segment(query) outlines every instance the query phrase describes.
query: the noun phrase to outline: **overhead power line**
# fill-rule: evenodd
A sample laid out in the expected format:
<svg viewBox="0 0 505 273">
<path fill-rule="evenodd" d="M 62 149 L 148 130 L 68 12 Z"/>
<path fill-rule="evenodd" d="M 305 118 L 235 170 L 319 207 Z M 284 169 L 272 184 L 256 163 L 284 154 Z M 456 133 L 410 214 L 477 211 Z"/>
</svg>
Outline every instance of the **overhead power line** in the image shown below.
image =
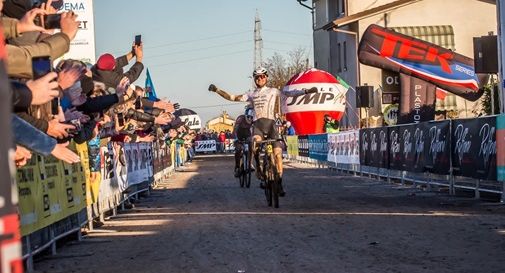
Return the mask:
<svg viewBox="0 0 505 273">
<path fill-rule="evenodd" d="M 171 43 L 163 44 L 155 46 L 145 47 L 146 49 L 150 49 L 164 47 L 168 46 L 177 45 L 202 41 L 216 39 L 220 38 L 233 36 L 253 32 L 250 30 L 246 31 L 238 32 L 226 34 L 214 36 L 210 36 L 208 37 L 191 40 L 181 41 Z"/>
<path fill-rule="evenodd" d="M 206 57 L 202 57 L 191 59 L 184 60 L 180 61 L 172 62 L 161 64 L 148 65 L 150 66 L 148 67 L 157 67 L 170 65 L 186 63 L 204 60 L 214 58 L 225 56 L 233 55 L 247 52 L 251 52 L 250 48 L 245 50 L 227 53 L 225 54 L 215 55 Z"/>
<path fill-rule="evenodd" d="M 285 34 L 289 35 L 304 36 L 311 36 L 310 34 L 306 34 L 294 32 L 282 31 L 278 30 L 264 29 L 263 29 L 264 31 L 269 32 Z"/>
<path fill-rule="evenodd" d="M 224 44 L 212 46 L 198 48 L 194 49 L 190 49 L 181 51 L 177 51 L 164 54 L 162 54 L 151 56 L 146 56 L 144 59 L 156 58 L 159 57 L 175 55 L 182 53 L 186 53 L 190 52 L 201 51 L 214 48 L 226 47 L 227 46 L 242 44 L 251 42 L 250 38 L 249 40 L 242 41 L 231 43 Z"/>
</svg>

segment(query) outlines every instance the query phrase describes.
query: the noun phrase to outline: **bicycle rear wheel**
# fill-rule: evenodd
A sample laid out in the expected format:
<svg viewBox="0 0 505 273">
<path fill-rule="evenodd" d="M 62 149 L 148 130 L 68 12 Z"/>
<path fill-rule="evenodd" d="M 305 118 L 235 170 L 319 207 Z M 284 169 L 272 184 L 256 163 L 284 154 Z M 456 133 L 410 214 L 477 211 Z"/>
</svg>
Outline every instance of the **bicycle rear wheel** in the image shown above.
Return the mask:
<svg viewBox="0 0 505 273">
<path fill-rule="evenodd" d="M 245 173 L 244 170 L 244 164 L 243 160 L 241 160 L 239 170 L 239 181 L 240 187 L 244 187 L 245 182 L 245 178 L 243 174 Z"/>
</svg>

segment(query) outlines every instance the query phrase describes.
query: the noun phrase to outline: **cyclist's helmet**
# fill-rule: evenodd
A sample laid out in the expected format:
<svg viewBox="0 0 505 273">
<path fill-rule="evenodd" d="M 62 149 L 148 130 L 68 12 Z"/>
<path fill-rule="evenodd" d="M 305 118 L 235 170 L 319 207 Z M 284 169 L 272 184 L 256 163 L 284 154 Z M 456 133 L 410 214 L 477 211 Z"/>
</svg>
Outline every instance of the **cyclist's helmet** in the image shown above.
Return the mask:
<svg viewBox="0 0 505 273">
<path fill-rule="evenodd" d="M 252 107 L 248 106 L 249 107 L 246 107 L 244 114 L 246 118 L 251 119 L 253 119 L 254 115 L 254 109 Z"/>
<path fill-rule="evenodd" d="M 253 71 L 253 77 L 259 76 L 260 75 L 264 75 L 268 77 L 268 72 L 266 68 L 262 67 L 259 67 Z"/>
</svg>

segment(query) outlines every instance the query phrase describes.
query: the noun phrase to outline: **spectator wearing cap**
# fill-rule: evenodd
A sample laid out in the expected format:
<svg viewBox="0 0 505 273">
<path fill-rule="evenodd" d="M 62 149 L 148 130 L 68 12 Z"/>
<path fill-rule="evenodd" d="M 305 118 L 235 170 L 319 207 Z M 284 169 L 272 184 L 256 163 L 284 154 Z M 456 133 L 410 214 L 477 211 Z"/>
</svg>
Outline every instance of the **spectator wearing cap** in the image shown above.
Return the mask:
<svg viewBox="0 0 505 273">
<path fill-rule="evenodd" d="M 133 47 L 133 52 L 130 52 L 125 55 L 116 58 L 112 55 L 108 53 L 101 55 L 98 59 L 96 64 L 91 68 L 93 76 L 93 80 L 101 82 L 105 84 L 106 89 L 113 88 L 119 85 L 119 84 L 124 77 L 128 78 L 130 83 L 136 82 L 144 68 L 142 61 L 143 57 L 143 45 L 138 46 L 134 44 Z M 127 66 L 135 56 L 135 62 L 127 72 L 124 72 L 123 67 Z"/>
</svg>

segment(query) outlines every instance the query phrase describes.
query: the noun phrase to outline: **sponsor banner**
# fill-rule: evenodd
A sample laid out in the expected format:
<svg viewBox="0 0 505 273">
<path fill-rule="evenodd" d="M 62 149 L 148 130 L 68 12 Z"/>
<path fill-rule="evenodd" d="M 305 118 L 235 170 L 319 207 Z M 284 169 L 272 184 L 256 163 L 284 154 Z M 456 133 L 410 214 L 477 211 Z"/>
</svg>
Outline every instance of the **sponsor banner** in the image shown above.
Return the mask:
<svg viewBox="0 0 505 273">
<path fill-rule="evenodd" d="M 342 164 L 360 164 L 359 155 L 359 130 L 352 131 L 348 131 L 335 134 L 328 134 L 328 149 L 327 160 L 331 162 Z"/>
<path fill-rule="evenodd" d="M 370 129 L 365 128 L 366 129 L 359 130 L 360 137 L 359 135 L 360 150 L 359 148 L 360 158 L 360 164 L 362 165 L 369 166 L 371 161 L 370 142 Z"/>
<path fill-rule="evenodd" d="M 382 168 L 388 168 L 389 164 L 388 165 L 389 152 L 388 137 L 387 139 L 388 133 L 388 127 L 379 127 L 377 128 L 373 128 L 369 129 L 369 157 L 370 155 L 369 162 L 369 166 L 377 167 Z"/>
<path fill-rule="evenodd" d="M 399 111 L 398 124 L 417 123 L 424 121 L 429 121 L 434 119 L 435 109 L 435 94 L 436 86 L 423 80 L 402 73 L 400 75 L 402 90 L 400 97 L 400 107 Z"/>
<path fill-rule="evenodd" d="M 451 150 L 452 148 L 452 164 L 454 175 L 466 176 L 478 179 L 496 180 L 496 117 L 486 117 L 475 119 L 463 119 L 453 120 L 451 134 L 452 140 Z"/>
<path fill-rule="evenodd" d="M 33 157 L 27 165 L 17 170 L 17 183 L 19 195 L 19 211 L 21 227 L 21 234 L 24 236 L 69 216 L 80 211 L 86 207 L 86 183 L 83 162 L 76 164 L 67 164 L 62 162 L 51 156 L 47 157 L 42 157 L 38 155 Z M 75 151 L 75 147 L 73 144 L 68 147 Z M 82 158 L 83 153 L 79 153 Z"/>
<path fill-rule="evenodd" d="M 403 170 L 403 166 L 402 149 L 401 151 L 402 143 L 402 136 L 400 133 L 401 126 L 392 126 L 388 128 L 389 153 L 389 167 L 390 169 L 399 170 Z"/>
<path fill-rule="evenodd" d="M 500 181 L 505 181 L 505 115 L 501 115 L 497 117 L 497 129 L 496 133 L 497 157 L 497 179 Z"/>
<path fill-rule="evenodd" d="M 94 64 L 96 63 L 95 56 L 95 41 L 93 7 L 93 0 L 65 0 L 63 5 L 60 9 L 60 11 L 72 11 L 78 15 L 79 26 L 79 30 L 71 43 L 70 50 L 64 55 L 64 59 L 75 59 Z"/>
<path fill-rule="evenodd" d="M 443 120 L 445 121 L 429 122 L 424 122 L 417 125 L 422 128 L 424 145 L 424 160 L 425 170 L 430 171 L 428 172 L 444 175 L 448 175 L 450 171 L 450 140 L 450 120 Z"/>
<path fill-rule="evenodd" d="M 234 140 L 235 139 L 226 139 L 225 142 L 225 151 L 235 151 Z"/>
<path fill-rule="evenodd" d="M 193 130 L 197 130 L 197 131 L 201 129 L 201 119 L 198 115 L 194 114 L 196 115 L 189 115 L 179 116 L 179 117 L 183 123 L 184 122 L 189 128 Z"/>
<path fill-rule="evenodd" d="M 147 152 L 148 146 L 144 143 L 123 143 L 125 152 L 127 159 L 128 164 L 127 167 L 127 181 L 126 188 L 130 186 L 144 182 L 148 180 L 148 175 Z"/>
<path fill-rule="evenodd" d="M 415 124 L 405 125 L 399 126 L 399 133 L 401 137 L 400 147 L 401 159 L 401 170 L 409 171 L 414 172 L 422 172 L 424 169 L 424 143 L 423 132 L 420 127 Z"/>
<path fill-rule="evenodd" d="M 361 39 L 358 51 L 359 61 L 363 64 L 416 77 L 431 83 L 443 89 L 469 100 L 475 101 L 483 94 L 479 89 L 479 81 L 475 73 L 473 60 L 467 57 L 436 45 L 410 36 L 404 35 L 374 24 L 368 27 L 364 33 Z"/>
<path fill-rule="evenodd" d="M 298 152 L 299 156 L 305 157 L 309 157 L 309 151 L 308 136 L 306 135 L 299 135 L 298 138 Z"/>
<path fill-rule="evenodd" d="M 327 134 L 319 134 L 315 135 L 309 135 L 308 137 L 309 151 L 309 157 L 320 161 L 326 161 L 327 159 L 328 150 L 327 141 L 328 139 Z"/>
<path fill-rule="evenodd" d="M 298 144 L 298 136 L 294 135 L 292 136 L 286 136 L 287 151 L 289 156 L 295 156 L 295 157 L 299 155 Z"/>
<path fill-rule="evenodd" d="M 19 273 L 23 272 L 24 268 L 22 256 L 22 246 L 20 233 L 19 228 L 19 219 L 18 214 L 14 213 L 4 214 L 0 216 L 0 233 L 1 237 L 0 244 L 0 272 L 5 273 Z"/>
<path fill-rule="evenodd" d="M 215 152 L 217 148 L 215 140 L 206 140 L 202 141 L 195 141 L 195 152 Z"/>
<path fill-rule="evenodd" d="M 295 75 L 288 81 L 283 89 L 283 93 L 287 95 L 282 97 L 281 105 L 282 107 L 282 112 L 286 114 L 286 119 L 290 121 L 298 134 L 304 135 L 325 133 L 324 126 L 324 115 L 327 114 L 339 121 L 345 112 L 346 94 L 349 87 L 341 78 L 336 78 L 331 74 L 325 71 L 312 68 Z M 317 93 L 308 94 L 290 95 L 294 92 L 298 93 L 302 90 L 314 87 L 318 89 Z"/>
</svg>

